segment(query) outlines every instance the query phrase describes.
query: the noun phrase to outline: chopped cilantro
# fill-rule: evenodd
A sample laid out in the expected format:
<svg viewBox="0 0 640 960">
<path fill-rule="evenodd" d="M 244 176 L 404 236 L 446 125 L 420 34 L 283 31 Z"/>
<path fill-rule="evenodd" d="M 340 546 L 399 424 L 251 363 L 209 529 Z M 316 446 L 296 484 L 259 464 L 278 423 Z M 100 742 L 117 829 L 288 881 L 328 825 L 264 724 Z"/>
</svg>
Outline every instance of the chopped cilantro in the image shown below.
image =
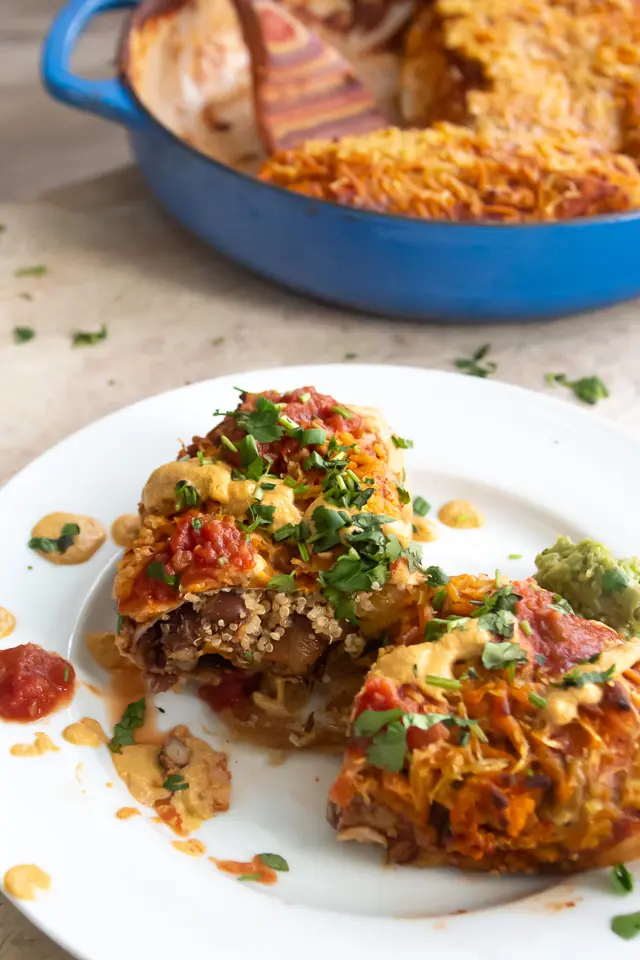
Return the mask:
<svg viewBox="0 0 640 960">
<path fill-rule="evenodd" d="M 189 785 L 181 774 L 170 774 L 162 784 L 163 788 L 171 792 L 180 792 L 188 789 Z"/>
<path fill-rule="evenodd" d="M 281 855 L 270 853 L 258 854 L 258 859 L 266 866 L 276 871 L 287 872 L 289 871 L 289 866 L 286 860 Z"/>
<path fill-rule="evenodd" d="M 147 577 L 151 579 L 156 579 L 161 581 L 174 588 L 177 588 L 179 581 L 179 576 L 176 574 L 171 574 L 167 573 L 164 563 L 157 561 L 152 561 L 147 566 L 145 572 Z"/>
<path fill-rule="evenodd" d="M 409 493 L 406 489 L 401 486 L 396 486 L 397 492 L 401 504 L 405 505 L 409 503 L 411 498 Z"/>
<path fill-rule="evenodd" d="M 547 374 L 545 378 L 547 384 L 551 385 L 557 383 L 572 390 L 575 396 L 582 401 L 591 405 L 595 405 L 598 401 L 609 397 L 609 393 L 608 389 L 602 380 L 596 376 L 585 377 L 574 381 L 569 381 L 565 374 Z"/>
<path fill-rule="evenodd" d="M 251 533 L 260 526 L 268 527 L 272 525 L 275 512 L 275 505 L 264 505 L 255 500 L 250 506 L 248 512 L 250 520 L 249 525 L 237 520 L 238 527 L 247 533 Z"/>
<path fill-rule="evenodd" d="M 144 697 L 139 700 L 128 704 L 119 722 L 115 725 L 113 738 L 108 743 L 109 749 L 114 753 L 122 753 L 122 747 L 135 744 L 133 735 L 133 731 L 143 726 L 145 718 L 146 708 L 146 701 Z"/>
<path fill-rule="evenodd" d="M 289 575 L 275 575 L 267 584 L 267 589 L 285 593 L 291 593 L 295 591 L 295 574 L 293 573 Z"/>
<path fill-rule="evenodd" d="M 47 272 L 48 268 L 42 264 L 37 264 L 39 265 L 27 266 L 19 268 L 14 271 L 14 276 L 18 278 L 31 276 L 36 277 L 44 276 Z"/>
<path fill-rule="evenodd" d="M 455 727 L 473 729 L 478 737 L 486 741 L 486 736 L 475 720 L 455 716 L 451 714 L 430 713 L 422 714 L 403 713 L 398 708 L 386 711 L 364 710 L 355 721 L 354 731 L 357 736 L 373 736 L 373 740 L 367 751 L 367 759 L 372 765 L 398 773 L 402 769 L 407 749 L 407 730 L 412 727 L 423 730 L 428 730 L 442 722 L 448 727 Z"/>
<path fill-rule="evenodd" d="M 430 586 L 446 586 L 449 582 L 449 578 L 439 566 L 432 565 L 426 568 L 425 575 L 426 573 L 426 583 Z"/>
<path fill-rule="evenodd" d="M 343 359 L 344 362 L 353 361 L 353 360 L 357 359 L 357 354 L 352 352 L 348 352 L 344 354 Z"/>
<path fill-rule="evenodd" d="M 436 593 L 432 599 L 432 607 L 436 612 L 440 611 L 447 597 L 447 591 L 446 587 L 441 587 Z"/>
<path fill-rule="evenodd" d="M 513 636 L 516 619 L 514 614 L 506 610 L 499 610 L 496 612 L 490 612 L 479 617 L 478 622 L 479 627 L 495 634 L 509 638 Z"/>
<path fill-rule="evenodd" d="M 343 510 L 333 510 L 323 506 L 315 507 L 312 516 L 312 521 L 316 532 L 310 539 L 314 546 L 313 548 L 315 553 L 328 551 L 341 542 L 338 531 L 352 522 L 350 515 Z"/>
<path fill-rule="evenodd" d="M 201 518 L 192 518 L 191 523 L 192 528 L 195 530 L 199 530 L 203 527 L 203 522 Z"/>
<path fill-rule="evenodd" d="M 391 438 L 393 443 L 396 448 L 401 449 L 409 449 L 413 448 L 414 444 L 412 440 L 403 438 L 393 434 Z"/>
<path fill-rule="evenodd" d="M 355 720 L 353 726 L 354 731 L 357 736 L 372 736 L 389 723 L 402 717 L 402 710 L 399 708 L 393 708 L 385 711 L 367 710 L 362 711 Z"/>
<path fill-rule="evenodd" d="M 560 683 L 554 685 L 564 689 L 569 688 L 580 688 L 590 683 L 601 684 L 607 684 L 615 672 L 615 666 L 611 665 L 606 671 L 581 671 L 576 668 L 570 671 L 565 675 Z"/>
<path fill-rule="evenodd" d="M 241 465 L 246 466 L 253 463 L 256 458 L 259 458 L 259 453 L 255 438 L 248 433 L 239 444 L 237 448 L 240 455 Z"/>
<path fill-rule="evenodd" d="M 236 416 L 237 423 L 259 443 L 271 443 L 280 439 L 285 431 L 279 423 L 280 411 L 276 404 L 262 396 L 257 396 L 254 410 L 250 412 L 244 411 L 239 412 Z"/>
<path fill-rule="evenodd" d="M 413 502 L 413 513 L 418 516 L 423 517 L 427 515 L 431 509 L 431 505 L 422 496 L 417 496 Z"/>
<path fill-rule="evenodd" d="M 520 664 L 528 662 L 528 654 L 521 648 L 519 644 L 506 641 L 504 642 L 491 642 L 486 644 L 482 653 L 482 662 L 484 667 L 489 670 L 495 670 L 502 669 L 509 666 L 509 664 Z"/>
<path fill-rule="evenodd" d="M 197 506 L 200 502 L 200 495 L 197 489 L 186 480 L 181 480 L 176 483 L 175 488 L 175 496 L 176 500 L 175 507 L 176 511 L 191 507 Z"/>
<path fill-rule="evenodd" d="M 75 538 L 80 532 L 80 527 L 75 523 L 68 523 L 63 525 L 59 538 L 37 537 L 33 537 L 29 540 L 28 545 L 30 549 L 37 550 L 44 553 L 56 553 L 64 554 L 73 544 Z"/>
<path fill-rule="evenodd" d="M 614 891 L 621 894 L 625 895 L 633 891 L 634 887 L 634 880 L 632 875 L 624 863 L 619 863 L 612 868 L 611 875 L 611 880 Z"/>
<path fill-rule="evenodd" d="M 219 336 L 211 340 L 212 344 L 212 345 L 217 346 L 222 345 L 225 341 L 225 337 L 223 336 Z"/>
<path fill-rule="evenodd" d="M 13 330 L 13 338 L 15 343 L 19 344 L 27 342 L 36 336 L 35 330 L 30 327 L 15 327 Z"/>
<path fill-rule="evenodd" d="M 564 615 L 573 615 L 574 611 L 568 602 L 558 594 L 553 594 L 553 603 L 551 604 L 551 608 L 556 610 Z"/>
<path fill-rule="evenodd" d="M 98 331 L 74 331 L 72 334 L 72 342 L 73 346 L 80 346 L 93 345 L 107 338 L 107 327 L 103 324 Z"/>
<path fill-rule="evenodd" d="M 614 933 L 623 939 L 628 940 L 635 938 L 640 932 L 640 911 L 637 912 L 613 917 L 611 921 L 611 928 Z"/>
<path fill-rule="evenodd" d="M 332 407 L 332 411 L 337 414 L 348 420 L 353 418 L 353 414 L 349 410 L 342 406 L 337 405 Z"/>
<path fill-rule="evenodd" d="M 454 361 L 456 368 L 466 374 L 482 378 L 486 378 L 495 372 L 497 368 L 497 364 L 492 361 L 487 361 L 483 367 L 479 362 L 484 359 L 490 350 L 490 344 L 485 344 L 477 349 L 470 358 L 459 358 Z"/>
</svg>

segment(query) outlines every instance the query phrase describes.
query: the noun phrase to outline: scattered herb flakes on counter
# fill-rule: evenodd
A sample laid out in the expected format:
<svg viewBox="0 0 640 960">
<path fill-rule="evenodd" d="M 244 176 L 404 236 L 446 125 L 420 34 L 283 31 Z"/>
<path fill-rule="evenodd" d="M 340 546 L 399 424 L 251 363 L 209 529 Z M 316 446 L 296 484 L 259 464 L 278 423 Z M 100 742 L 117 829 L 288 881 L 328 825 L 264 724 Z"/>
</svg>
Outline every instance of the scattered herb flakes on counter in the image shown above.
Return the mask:
<svg viewBox="0 0 640 960">
<path fill-rule="evenodd" d="M 18 295 L 20 299 L 27 301 L 33 301 L 33 295 L 30 293 L 25 291 L 21 291 Z"/>
<path fill-rule="evenodd" d="M 143 726 L 145 718 L 146 708 L 146 701 L 144 697 L 139 700 L 129 704 L 123 713 L 120 721 L 114 726 L 114 735 L 108 744 L 110 750 L 114 753 L 121 753 L 123 746 L 135 745 L 135 741 L 133 735 L 133 731 Z"/>
<path fill-rule="evenodd" d="M 42 264 L 32 265 L 19 268 L 14 271 L 14 277 L 39 277 L 44 276 L 47 272 L 48 268 Z"/>
<path fill-rule="evenodd" d="M 343 362 L 347 362 L 351 361 L 356 360 L 358 355 L 356 353 L 348 352 L 344 354 L 343 358 Z"/>
<path fill-rule="evenodd" d="M 619 863 L 612 868 L 611 875 L 611 881 L 614 891 L 617 893 L 625 895 L 632 892 L 634 888 L 634 880 L 632 875 L 624 863 Z"/>
<path fill-rule="evenodd" d="M 610 395 L 608 389 L 602 380 L 597 376 L 584 377 L 574 381 L 569 381 L 564 373 L 556 374 L 550 373 L 546 375 L 545 380 L 548 385 L 560 384 L 572 390 L 575 396 L 582 401 L 591 405 L 595 405 L 599 400 L 608 398 Z"/>
<path fill-rule="evenodd" d="M 258 859 L 266 866 L 274 870 L 284 872 L 289 872 L 289 867 L 288 863 L 284 858 L 277 854 L 269 853 L 258 854 Z"/>
<path fill-rule="evenodd" d="M 90 346 L 106 339 L 108 333 L 106 325 L 103 324 L 98 331 L 74 331 L 71 336 L 73 346 Z"/>
<path fill-rule="evenodd" d="M 6 224 L 2 223 L 0 223 L 0 234 L 4 233 L 7 229 L 7 228 Z"/>
<path fill-rule="evenodd" d="M 492 361 L 487 361 L 484 366 L 479 363 L 484 360 L 490 349 L 490 344 L 485 344 L 474 352 L 470 358 L 458 358 L 454 360 L 454 364 L 458 370 L 467 375 L 483 378 L 487 378 L 497 370 L 497 364 Z"/>
<path fill-rule="evenodd" d="M 68 523 L 63 526 L 59 538 L 39 537 L 32 537 L 28 543 L 29 548 L 40 551 L 44 553 L 58 553 L 63 554 L 72 546 L 75 536 L 79 535 L 80 529 L 77 523 Z"/>
<path fill-rule="evenodd" d="M 225 341 L 226 338 L 224 336 L 220 336 L 215 338 L 211 341 L 213 346 L 218 346 L 222 345 Z"/>
<path fill-rule="evenodd" d="M 34 329 L 30 327 L 16 327 L 12 330 L 14 342 L 17 344 L 25 343 L 34 338 L 36 334 Z"/>
</svg>

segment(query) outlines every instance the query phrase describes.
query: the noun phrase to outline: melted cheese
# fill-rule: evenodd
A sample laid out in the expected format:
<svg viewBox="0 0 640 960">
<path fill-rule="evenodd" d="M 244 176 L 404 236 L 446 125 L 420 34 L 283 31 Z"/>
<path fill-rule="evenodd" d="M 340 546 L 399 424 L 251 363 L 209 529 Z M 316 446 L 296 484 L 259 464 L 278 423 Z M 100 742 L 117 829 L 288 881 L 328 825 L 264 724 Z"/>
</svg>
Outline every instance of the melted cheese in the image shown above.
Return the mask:
<svg viewBox="0 0 640 960">
<path fill-rule="evenodd" d="M 569 688 L 565 690 L 551 690 L 547 696 L 547 703 L 544 713 L 549 723 L 559 726 L 568 724 L 577 718 L 580 705 L 595 705 L 601 700 L 604 690 L 603 684 L 586 683 L 583 687 Z M 640 660 L 640 640 L 632 640 L 606 651 L 602 652 L 596 664 L 584 664 L 576 667 L 575 672 L 604 672 L 613 666 L 614 670 L 612 678 L 624 672 Z"/>
<path fill-rule="evenodd" d="M 477 620 L 467 619 L 459 627 L 443 635 L 438 642 L 396 647 L 389 651 L 382 653 L 372 669 L 373 674 L 389 679 L 398 684 L 414 684 L 433 697 L 441 698 L 445 695 L 441 689 L 426 682 L 424 678 L 429 675 L 453 680 L 453 666 L 457 662 L 474 658 L 481 654 L 484 647 L 493 638 L 489 632 L 480 628 Z"/>
<path fill-rule="evenodd" d="M 239 518 L 245 516 L 255 499 L 255 492 L 259 484 L 251 480 L 231 480 L 231 465 L 219 461 L 212 464 L 202 464 L 196 459 L 169 463 L 157 468 L 151 475 L 143 491 L 142 500 L 146 512 L 175 513 L 175 486 L 180 481 L 187 481 L 197 490 L 202 501 L 212 500 L 226 507 L 232 515 Z M 303 516 L 296 506 L 293 488 L 285 485 L 282 479 L 269 477 L 269 482 L 275 484 L 274 489 L 263 491 L 262 504 L 275 507 L 273 526 L 274 531 L 289 523 L 298 524 Z"/>
</svg>

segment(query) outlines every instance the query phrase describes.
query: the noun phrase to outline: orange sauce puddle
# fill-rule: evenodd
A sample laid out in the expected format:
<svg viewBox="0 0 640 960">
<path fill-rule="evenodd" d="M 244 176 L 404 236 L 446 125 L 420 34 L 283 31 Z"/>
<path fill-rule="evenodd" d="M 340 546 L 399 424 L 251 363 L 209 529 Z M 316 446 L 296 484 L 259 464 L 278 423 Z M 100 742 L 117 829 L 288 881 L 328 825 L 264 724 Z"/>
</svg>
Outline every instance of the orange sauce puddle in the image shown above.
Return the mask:
<svg viewBox="0 0 640 960">
<path fill-rule="evenodd" d="M 272 885 L 276 883 L 278 878 L 276 871 L 267 866 L 260 860 L 259 855 L 255 855 L 250 862 L 243 862 L 232 860 L 219 860 L 213 857 L 209 857 L 209 860 L 215 864 L 218 870 L 229 875 L 237 877 L 243 877 L 265 885 Z"/>
<path fill-rule="evenodd" d="M 138 701 L 142 698 L 146 699 L 145 723 L 133 733 L 136 742 L 161 746 L 166 739 L 167 732 L 160 731 L 158 727 L 158 712 L 148 694 L 142 674 L 136 670 L 123 669 L 119 668 L 111 671 L 109 683 L 104 694 L 111 723 L 115 725 L 121 718 L 126 708 L 130 703 Z"/>
<path fill-rule="evenodd" d="M 172 841 L 172 847 L 182 853 L 194 857 L 200 857 L 206 852 L 206 848 L 202 841 L 194 838 L 184 841 Z"/>
<path fill-rule="evenodd" d="M 137 816 L 141 816 L 141 812 L 138 808 L 130 807 L 121 807 L 116 813 L 116 817 L 121 820 L 125 820 Z"/>
</svg>

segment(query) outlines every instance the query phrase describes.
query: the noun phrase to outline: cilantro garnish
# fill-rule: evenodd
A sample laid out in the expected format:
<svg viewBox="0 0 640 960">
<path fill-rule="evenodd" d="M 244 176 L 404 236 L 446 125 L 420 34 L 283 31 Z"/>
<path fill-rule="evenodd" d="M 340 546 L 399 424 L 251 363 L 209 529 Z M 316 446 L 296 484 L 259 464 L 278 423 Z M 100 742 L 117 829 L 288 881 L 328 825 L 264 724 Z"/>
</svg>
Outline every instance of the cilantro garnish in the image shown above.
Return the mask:
<svg viewBox="0 0 640 960">
<path fill-rule="evenodd" d="M 629 584 L 628 578 L 625 572 L 619 568 L 615 568 L 611 570 L 607 570 L 603 573 L 601 582 L 603 593 L 608 594 L 624 590 Z"/>
<path fill-rule="evenodd" d="M 413 502 L 413 513 L 418 516 L 423 517 L 427 515 L 431 509 L 431 505 L 422 496 L 417 496 Z"/>
<path fill-rule="evenodd" d="M 570 688 L 580 688 L 590 683 L 601 684 L 607 684 L 615 672 L 615 666 L 611 665 L 606 671 L 581 671 L 576 668 L 570 671 L 565 675 L 560 683 L 552 685 L 565 689 Z"/>
<path fill-rule="evenodd" d="M 15 343 L 19 344 L 27 342 L 36 336 L 35 331 L 32 327 L 15 327 L 13 330 L 13 338 Z"/>
<path fill-rule="evenodd" d="M 480 361 L 484 359 L 490 350 L 490 344 L 485 344 L 479 348 L 472 354 L 471 358 L 459 358 L 454 361 L 456 368 L 468 375 L 474 376 L 482 378 L 486 378 L 495 372 L 497 368 L 497 364 L 492 361 L 488 361 L 484 366 L 480 365 Z"/>
<path fill-rule="evenodd" d="M 40 551 L 44 553 L 56 553 L 64 554 L 73 544 L 75 538 L 80 532 L 80 527 L 75 523 L 67 523 L 62 527 L 60 536 L 58 538 L 38 537 L 32 537 L 28 543 L 29 548 Z"/>
<path fill-rule="evenodd" d="M 484 667 L 489 670 L 496 670 L 505 668 L 512 664 L 520 664 L 528 662 L 528 654 L 521 648 L 519 644 L 506 641 L 504 642 L 493 642 L 487 643 L 483 649 L 482 656 L 482 662 Z"/>
<path fill-rule="evenodd" d="M 564 615 L 573 615 L 574 611 L 568 602 L 560 594 L 553 594 L 553 601 L 551 605 L 551 608 L 556 610 Z"/>
<path fill-rule="evenodd" d="M 499 610 L 496 612 L 490 612 L 479 617 L 478 622 L 479 627 L 493 633 L 509 638 L 513 636 L 516 620 L 515 615 L 507 610 Z"/>
<path fill-rule="evenodd" d="M 572 390 L 575 396 L 582 401 L 591 405 L 595 405 L 598 401 L 609 397 L 609 393 L 608 389 L 602 380 L 596 376 L 585 377 L 574 381 L 569 381 L 564 374 L 547 374 L 545 378 L 547 384 L 551 385 L 557 383 Z"/>
<path fill-rule="evenodd" d="M 269 527 L 273 524 L 275 509 L 275 505 L 264 505 L 255 500 L 250 506 L 248 512 L 250 521 L 247 525 L 241 521 L 237 521 L 238 527 L 246 533 L 251 533 L 260 526 Z"/>
<path fill-rule="evenodd" d="M 281 855 L 270 853 L 258 854 L 258 859 L 266 866 L 276 871 L 287 872 L 289 871 L 289 866 L 286 860 Z"/>
<path fill-rule="evenodd" d="M 414 444 L 412 440 L 400 437 L 394 434 L 393 434 L 391 438 L 393 443 L 396 448 L 401 449 L 409 449 L 413 448 Z"/>
<path fill-rule="evenodd" d="M 200 502 L 200 495 L 197 489 L 186 480 L 181 480 L 176 483 L 175 488 L 175 496 L 176 500 L 175 507 L 176 511 L 191 507 L 197 506 Z"/>
<path fill-rule="evenodd" d="M 341 542 L 338 531 L 352 522 L 350 515 L 343 510 L 333 510 L 320 506 L 313 511 L 312 520 L 315 530 L 315 534 L 309 538 L 315 553 L 328 551 Z"/>
<path fill-rule="evenodd" d="M 251 434 L 247 434 L 239 444 L 237 448 L 240 455 L 241 465 L 246 466 L 252 463 L 257 457 L 259 460 L 259 451 L 255 439 Z"/>
<path fill-rule="evenodd" d="M 133 735 L 133 731 L 143 726 L 145 718 L 146 706 L 146 701 L 144 697 L 137 701 L 130 703 L 126 708 L 120 720 L 114 727 L 114 735 L 108 744 L 109 749 L 114 753 L 122 753 L 122 746 L 134 745 L 135 741 Z"/>
<path fill-rule="evenodd" d="M 181 774 L 172 774 L 167 777 L 163 783 L 163 788 L 171 792 L 180 792 L 188 789 L 189 785 Z"/>
<path fill-rule="evenodd" d="M 240 411 L 236 416 L 237 423 L 241 427 L 259 443 L 272 443 L 283 437 L 284 429 L 279 423 L 280 411 L 276 404 L 262 396 L 257 396 L 254 410 L 250 412 Z"/>
<path fill-rule="evenodd" d="M 164 563 L 157 561 L 152 561 L 147 566 L 145 572 L 147 577 L 151 579 L 156 579 L 161 581 L 174 588 L 177 588 L 179 581 L 179 576 L 176 574 L 169 574 L 166 570 Z"/>
<path fill-rule="evenodd" d="M 407 749 L 407 730 L 412 727 L 427 730 L 443 722 L 447 727 L 472 728 L 480 739 L 486 740 L 486 736 L 479 726 L 478 721 L 448 714 L 432 713 L 420 714 L 404 713 L 398 708 L 386 711 L 365 710 L 354 721 L 354 732 L 356 736 L 373 736 L 373 740 L 367 751 L 367 759 L 372 765 L 398 773 L 402 769 Z"/>
<path fill-rule="evenodd" d="M 73 346 L 79 346 L 94 345 L 99 342 L 106 339 L 107 335 L 107 327 L 103 324 L 98 331 L 74 331 L 72 334 L 72 342 Z"/>
<path fill-rule="evenodd" d="M 446 586 L 449 582 L 449 578 L 439 566 L 430 565 L 432 566 L 427 567 L 425 572 L 426 576 L 426 583 L 430 586 Z"/>
<path fill-rule="evenodd" d="M 295 574 L 293 573 L 289 575 L 277 575 L 271 578 L 267 585 L 267 589 L 285 593 L 291 593 L 295 591 Z"/>
<path fill-rule="evenodd" d="M 37 264 L 39 265 L 27 266 L 19 268 L 14 271 L 14 276 L 18 278 L 22 277 L 35 276 L 39 277 L 46 274 L 48 268 L 42 264 Z"/>
<path fill-rule="evenodd" d="M 405 505 L 409 503 L 411 498 L 409 492 L 403 487 L 398 485 L 396 488 L 399 500 L 401 504 Z"/>
<path fill-rule="evenodd" d="M 123 623 L 123 619 L 122 615 L 118 614 L 117 616 L 116 625 L 116 634 L 120 634 Z"/>
<path fill-rule="evenodd" d="M 201 518 L 192 518 L 191 523 L 192 528 L 195 530 L 199 530 L 203 527 L 203 522 Z"/>
<path fill-rule="evenodd" d="M 447 597 L 447 591 L 445 587 L 441 587 L 436 593 L 432 599 L 432 605 L 433 609 L 437 612 L 442 608 Z"/>
<path fill-rule="evenodd" d="M 632 875 L 624 863 L 619 863 L 612 868 L 611 875 L 611 880 L 614 891 L 621 894 L 625 895 L 633 891 L 634 887 L 634 880 Z"/>
<path fill-rule="evenodd" d="M 612 918 L 611 923 L 611 928 L 614 933 L 623 939 L 628 940 L 635 938 L 640 932 L 640 911 L 634 913 L 623 915 L 619 915 Z"/>
</svg>

